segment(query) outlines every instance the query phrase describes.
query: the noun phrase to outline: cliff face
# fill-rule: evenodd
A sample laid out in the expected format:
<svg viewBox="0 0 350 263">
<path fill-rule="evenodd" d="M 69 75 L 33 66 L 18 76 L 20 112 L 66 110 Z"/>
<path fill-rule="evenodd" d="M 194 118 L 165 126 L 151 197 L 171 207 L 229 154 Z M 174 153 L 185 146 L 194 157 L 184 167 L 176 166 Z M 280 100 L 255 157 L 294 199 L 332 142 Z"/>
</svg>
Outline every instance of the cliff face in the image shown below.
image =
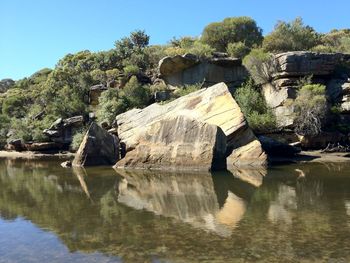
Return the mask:
<svg viewBox="0 0 350 263">
<path fill-rule="evenodd" d="M 202 83 L 206 86 L 210 86 L 218 83 L 223 82 L 230 87 L 237 87 L 244 81 L 247 76 L 247 72 L 240 59 L 227 57 L 204 59 L 201 60 L 197 57 L 191 54 L 187 54 L 182 56 L 178 55 L 173 57 L 164 57 L 159 63 L 159 71 L 162 78 L 168 85 L 175 86 L 191 85 L 192 84 Z"/>
<path fill-rule="evenodd" d="M 273 76 L 273 82 L 263 85 L 263 93 L 268 105 L 273 108 L 276 114 L 278 125 L 283 128 L 293 126 L 294 122 L 292 101 L 296 98 L 298 85 L 301 79 L 312 75 L 312 83 L 321 84 L 325 85 L 330 104 L 336 104 L 340 105 L 341 113 L 341 118 L 349 120 L 350 106 L 350 71 L 345 66 L 350 64 L 350 55 L 335 53 L 329 54 L 303 51 L 299 52 L 288 52 L 275 55 L 275 59 L 276 71 Z"/>
</svg>

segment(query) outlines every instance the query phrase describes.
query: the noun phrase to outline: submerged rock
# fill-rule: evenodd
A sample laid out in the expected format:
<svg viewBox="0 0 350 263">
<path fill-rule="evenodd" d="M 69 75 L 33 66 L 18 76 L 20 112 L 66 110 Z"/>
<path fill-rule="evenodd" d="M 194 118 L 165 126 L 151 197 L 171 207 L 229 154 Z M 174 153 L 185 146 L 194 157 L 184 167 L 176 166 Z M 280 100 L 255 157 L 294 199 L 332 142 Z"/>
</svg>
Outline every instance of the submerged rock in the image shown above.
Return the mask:
<svg viewBox="0 0 350 263">
<path fill-rule="evenodd" d="M 205 133 L 197 133 L 198 138 L 193 137 L 192 146 L 187 148 L 188 154 L 184 159 L 191 155 L 199 155 L 193 152 L 201 148 L 195 144 L 207 141 L 213 146 L 218 143 L 215 138 L 209 139 L 204 137 L 207 136 L 210 129 L 212 136 L 217 136 L 219 133 L 215 126 L 219 127 L 226 137 L 227 142 L 226 149 L 226 157 L 230 155 L 230 161 L 232 165 L 262 165 L 266 163 L 266 156 L 263 151 L 259 142 L 249 127 L 238 105 L 224 83 L 220 83 L 216 85 L 197 91 L 164 105 L 153 104 L 143 109 L 134 109 L 119 115 L 116 118 L 118 125 L 118 135 L 123 146 L 125 144 L 126 160 L 121 161 L 116 165 L 125 167 L 132 164 L 132 167 L 145 167 L 147 162 L 154 162 L 153 158 L 149 159 L 142 157 L 141 159 L 135 158 L 136 151 L 141 157 L 142 153 L 141 149 L 148 149 L 151 145 L 162 141 L 164 148 L 160 150 L 164 153 L 166 148 L 185 141 L 174 136 L 168 136 L 166 140 L 161 136 L 165 136 L 153 131 L 157 127 L 165 132 L 169 124 L 177 122 L 173 119 L 181 120 L 180 116 L 185 116 L 189 120 L 182 119 L 183 124 L 177 123 L 176 125 L 183 125 L 181 131 L 177 131 L 179 135 L 184 136 L 191 133 L 191 129 L 195 129 L 194 132 L 200 131 Z M 128 153 L 136 149 L 131 155 L 132 161 L 128 162 Z M 171 160 L 180 164 L 177 154 L 177 157 Z M 203 124 L 207 124 L 206 128 L 201 128 Z M 182 161 L 189 164 L 189 160 Z M 136 162 L 137 159 L 144 162 Z"/>
<path fill-rule="evenodd" d="M 72 164 L 74 166 L 86 166 L 109 165 L 114 165 L 119 158 L 119 141 L 117 137 L 108 133 L 108 132 L 99 126 L 95 123 L 92 123 L 89 128 L 76 154 Z"/>
<path fill-rule="evenodd" d="M 70 161 L 66 161 L 61 163 L 61 167 L 66 168 L 68 168 L 72 167 L 72 162 Z"/>
</svg>

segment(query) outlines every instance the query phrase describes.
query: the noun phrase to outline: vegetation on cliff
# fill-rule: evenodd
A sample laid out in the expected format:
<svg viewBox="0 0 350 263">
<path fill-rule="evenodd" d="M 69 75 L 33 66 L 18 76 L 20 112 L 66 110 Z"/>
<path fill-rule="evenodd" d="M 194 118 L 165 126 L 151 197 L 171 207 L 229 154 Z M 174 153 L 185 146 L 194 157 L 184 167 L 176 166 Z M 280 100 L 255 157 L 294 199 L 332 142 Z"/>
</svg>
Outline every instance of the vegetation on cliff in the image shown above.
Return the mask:
<svg viewBox="0 0 350 263">
<path fill-rule="evenodd" d="M 111 122 L 116 115 L 134 107 L 144 107 L 153 102 L 152 97 L 159 88 L 166 89 L 153 81 L 157 76 L 157 68 L 159 60 L 165 56 L 179 54 L 192 53 L 201 58 L 206 58 L 212 56 L 213 52 L 226 52 L 232 56 L 244 58 L 244 63 L 256 84 L 262 84 L 268 82 L 275 66 L 269 63 L 272 53 L 285 51 L 310 50 L 325 52 L 337 52 L 350 53 L 350 29 L 333 30 L 329 33 L 318 33 L 311 27 L 304 24 L 300 17 L 290 22 L 278 22 L 273 31 L 264 37 L 261 29 L 254 20 L 248 17 L 225 18 L 222 22 L 211 23 L 205 27 L 200 37 L 187 36 L 170 40 L 167 45 L 149 45 L 150 36 L 141 30 L 134 31 L 128 36 L 116 41 L 114 49 L 94 53 L 87 50 L 67 55 L 58 62 L 54 69 L 43 69 L 26 78 L 17 81 L 3 80 L 0 84 L 0 144 L 3 145 L 7 140 L 18 139 L 25 141 L 43 141 L 48 140 L 41 130 L 50 126 L 52 122 L 61 117 L 66 118 L 76 115 L 86 116 L 90 111 L 97 110 L 98 119 Z M 245 104 L 245 97 L 258 96 L 259 92 L 250 81 L 237 91 L 236 95 L 249 122 L 256 131 L 264 130 L 261 125 L 273 127 L 273 121 L 268 108 L 259 106 L 260 102 L 256 104 Z M 100 98 L 98 109 L 91 109 L 88 96 L 90 87 L 97 84 L 102 84 L 110 89 L 104 92 Z M 179 96 L 187 93 L 189 89 L 177 91 Z"/>
</svg>

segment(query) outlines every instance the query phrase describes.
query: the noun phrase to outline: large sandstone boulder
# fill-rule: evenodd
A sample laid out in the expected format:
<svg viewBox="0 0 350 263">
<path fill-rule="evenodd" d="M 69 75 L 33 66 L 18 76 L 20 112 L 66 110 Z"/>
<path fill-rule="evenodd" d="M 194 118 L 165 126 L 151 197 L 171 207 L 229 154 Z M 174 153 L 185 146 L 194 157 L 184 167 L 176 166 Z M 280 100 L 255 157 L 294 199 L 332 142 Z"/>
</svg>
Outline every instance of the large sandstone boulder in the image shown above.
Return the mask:
<svg viewBox="0 0 350 263">
<path fill-rule="evenodd" d="M 180 116 L 185 116 L 190 119 L 196 120 L 195 124 L 199 130 L 201 123 L 219 127 L 225 135 L 227 140 L 227 147 L 226 156 L 232 155 L 231 160 L 238 164 L 237 159 L 242 158 L 244 165 L 255 164 L 262 165 L 267 161 L 260 144 L 248 126 L 246 121 L 238 105 L 224 83 L 220 83 L 211 87 L 203 89 L 180 98 L 165 105 L 153 104 L 143 109 L 135 109 L 119 115 L 115 118 L 118 124 L 118 133 L 120 141 L 126 152 L 129 152 L 135 149 L 140 145 L 149 144 L 150 140 L 146 135 L 153 128 L 149 127 L 155 123 L 163 121 L 163 124 L 154 124 L 160 127 L 168 122 L 171 123 L 172 118 Z M 168 141 L 169 145 L 176 142 Z M 186 132 L 190 132 L 190 126 L 186 126 L 189 130 Z M 215 127 L 209 128 L 215 130 Z M 177 139 L 172 136 L 171 139 Z"/>
<path fill-rule="evenodd" d="M 181 115 L 174 117 L 165 118 L 148 126 L 138 144 L 134 149 L 128 152 L 124 158 L 117 163 L 116 167 L 123 168 L 123 167 L 160 169 L 165 167 L 168 169 L 174 168 L 178 169 L 203 170 L 222 170 L 226 168 L 226 137 L 222 130 L 218 126 L 200 122 L 194 119 Z"/>
<path fill-rule="evenodd" d="M 190 85 L 198 83 L 204 83 L 205 86 L 210 86 L 224 81 L 229 87 L 234 87 L 240 85 L 245 80 L 247 73 L 244 67 L 243 67 L 240 59 L 224 57 L 222 58 L 216 58 L 201 60 L 197 57 L 191 54 L 187 54 L 182 56 L 178 55 L 176 56 L 163 58 L 159 63 L 159 69 L 162 79 L 164 79 L 166 83 L 172 86 L 177 86 Z"/>
<path fill-rule="evenodd" d="M 86 166 L 109 165 L 114 165 L 119 158 L 119 142 L 116 136 L 110 134 L 105 130 L 99 126 L 95 123 L 92 123 L 89 128 L 76 154 L 72 164 L 74 166 Z"/>
</svg>

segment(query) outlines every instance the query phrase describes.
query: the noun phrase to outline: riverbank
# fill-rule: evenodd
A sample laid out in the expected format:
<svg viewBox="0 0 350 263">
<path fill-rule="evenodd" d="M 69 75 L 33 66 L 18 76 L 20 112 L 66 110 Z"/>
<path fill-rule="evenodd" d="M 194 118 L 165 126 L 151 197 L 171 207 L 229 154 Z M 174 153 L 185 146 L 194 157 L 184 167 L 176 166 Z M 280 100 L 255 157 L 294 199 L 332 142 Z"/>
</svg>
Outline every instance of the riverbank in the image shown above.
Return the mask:
<svg viewBox="0 0 350 263">
<path fill-rule="evenodd" d="M 303 151 L 294 156 L 288 157 L 269 157 L 269 161 L 271 165 L 274 165 L 284 163 L 319 163 L 342 162 L 350 162 L 350 153 L 337 152 L 333 153 L 325 153 L 321 151 Z M 74 158 L 75 154 L 70 152 L 54 153 L 41 153 L 29 151 L 18 152 L 14 151 L 5 151 L 1 150 L 0 153 L 0 158 L 26 159 L 33 159 L 53 157 L 68 159 Z"/>
<path fill-rule="evenodd" d="M 276 164 L 287 163 L 320 163 L 341 162 L 350 162 L 350 153 L 348 152 L 343 152 L 325 153 L 321 151 L 303 151 L 294 156 L 288 157 L 269 157 L 269 161 L 272 165 Z"/>
<path fill-rule="evenodd" d="M 0 158 L 4 158 L 23 159 L 30 159 L 45 158 L 49 157 L 68 158 L 73 158 L 75 154 L 70 152 L 54 153 L 41 153 L 30 151 L 17 152 L 15 151 L 6 151 L 2 150 L 1 152 L 0 150 Z"/>
</svg>

